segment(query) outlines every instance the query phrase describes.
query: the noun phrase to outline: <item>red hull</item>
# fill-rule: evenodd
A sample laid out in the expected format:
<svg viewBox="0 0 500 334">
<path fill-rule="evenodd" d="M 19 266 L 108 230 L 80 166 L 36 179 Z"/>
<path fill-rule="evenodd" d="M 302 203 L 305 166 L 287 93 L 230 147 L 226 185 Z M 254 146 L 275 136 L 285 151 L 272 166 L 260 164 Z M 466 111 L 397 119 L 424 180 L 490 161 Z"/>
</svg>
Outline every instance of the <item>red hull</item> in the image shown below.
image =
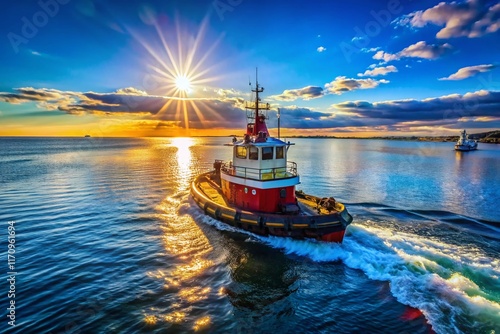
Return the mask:
<svg viewBox="0 0 500 334">
<path fill-rule="evenodd" d="M 344 237 L 345 231 L 345 230 L 342 231 L 334 232 L 321 236 L 320 240 L 322 241 L 331 242 L 342 243 Z"/>
</svg>

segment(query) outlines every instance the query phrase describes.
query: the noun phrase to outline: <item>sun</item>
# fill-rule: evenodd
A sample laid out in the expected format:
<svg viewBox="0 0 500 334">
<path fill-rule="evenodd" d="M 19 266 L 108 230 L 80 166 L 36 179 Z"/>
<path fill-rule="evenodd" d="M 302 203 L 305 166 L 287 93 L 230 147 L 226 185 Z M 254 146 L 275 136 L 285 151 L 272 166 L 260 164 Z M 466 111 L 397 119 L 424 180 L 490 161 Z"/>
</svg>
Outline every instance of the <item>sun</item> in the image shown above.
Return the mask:
<svg viewBox="0 0 500 334">
<path fill-rule="evenodd" d="M 187 76 L 183 75 L 180 75 L 175 78 L 175 83 L 177 90 L 185 93 L 189 92 L 191 89 L 191 82 L 189 78 Z"/>
<path fill-rule="evenodd" d="M 219 112 L 203 99 L 196 98 L 196 94 L 204 95 L 207 90 L 207 84 L 220 78 L 222 74 L 212 75 L 220 65 L 219 63 L 212 63 L 213 53 L 223 36 L 214 40 L 204 37 L 209 23 L 208 15 L 202 21 L 198 31 L 195 35 L 182 27 L 179 22 L 170 22 L 166 23 L 155 17 L 151 17 L 149 24 L 153 25 L 159 37 L 158 41 L 153 40 L 152 44 L 146 39 L 131 30 L 129 32 L 144 48 L 147 53 L 147 60 L 146 65 L 149 71 L 145 81 L 154 94 L 165 97 L 165 102 L 155 115 L 158 120 L 173 118 L 180 121 L 185 123 L 178 126 L 185 129 L 185 135 L 189 137 L 190 125 L 190 117 L 196 117 L 200 123 L 204 123 L 206 119 L 204 113 L 208 112 L 218 118 Z M 167 30 L 177 32 L 173 34 L 166 34 Z"/>
</svg>

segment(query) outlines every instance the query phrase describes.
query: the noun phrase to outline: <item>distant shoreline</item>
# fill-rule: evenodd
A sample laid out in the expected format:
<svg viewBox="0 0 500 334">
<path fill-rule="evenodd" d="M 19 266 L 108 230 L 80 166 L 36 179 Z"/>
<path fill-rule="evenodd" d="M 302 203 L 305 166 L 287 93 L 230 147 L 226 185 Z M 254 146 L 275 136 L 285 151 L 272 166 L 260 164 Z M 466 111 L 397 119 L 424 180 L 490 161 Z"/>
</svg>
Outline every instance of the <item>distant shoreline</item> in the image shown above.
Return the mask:
<svg viewBox="0 0 500 334">
<path fill-rule="evenodd" d="M 316 136 L 312 135 L 310 136 L 281 136 L 281 138 L 300 138 L 323 139 L 352 139 L 375 140 L 385 140 L 408 141 L 431 142 L 456 142 L 460 136 L 383 136 L 360 137 L 352 136 L 343 137 L 335 136 Z M 500 130 L 497 130 L 483 133 L 471 134 L 470 133 L 469 138 L 476 140 L 480 143 L 487 143 L 500 144 Z M 0 138 L 85 138 L 89 139 L 112 138 L 177 138 L 175 137 L 168 136 L 148 137 L 99 137 L 61 136 L 0 136 Z M 189 136 L 195 138 L 226 138 L 232 136 Z"/>
<path fill-rule="evenodd" d="M 456 142 L 459 138 L 458 134 L 457 136 L 382 136 L 360 137 L 351 136 L 347 137 L 327 136 L 297 136 L 285 137 L 288 138 L 315 138 L 322 139 L 320 138 L 329 139 L 356 139 L 379 140 L 387 140 L 408 141 L 431 142 Z M 489 143 L 500 144 L 500 130 L 496 130 L 498 131 L 493 131 L 482 133 L 472 134 L 468 138 L 476 140 L 480 143 Z"/>
<path fill-rule="evenodd" d="M 460 136 L 453 136 L 431 137 L 425 137 L 411 136 L 407 137 L 399 136 L 393 136 L 371 137 L 347 137 L 325 136 L 288 136 L 285 138 L 300 138 L 323 139 L 345 139 L 368 140 L 384 140 L 407 141 L 432 142 L 456 142 Z M 500 144 L 500 138 L 478 138 L 478 143 L 489 143 Z"/>
</svg>

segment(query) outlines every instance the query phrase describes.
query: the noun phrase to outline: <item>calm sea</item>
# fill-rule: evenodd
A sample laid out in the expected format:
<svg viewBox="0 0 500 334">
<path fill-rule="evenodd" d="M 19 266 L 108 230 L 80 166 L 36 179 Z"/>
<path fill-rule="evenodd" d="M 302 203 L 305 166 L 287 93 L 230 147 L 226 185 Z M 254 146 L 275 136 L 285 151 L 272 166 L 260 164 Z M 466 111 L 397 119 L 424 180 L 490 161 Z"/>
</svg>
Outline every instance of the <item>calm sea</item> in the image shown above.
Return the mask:
<svg viewBox="0 0 500 334">
<path fill-rule="evenodd" d="M 374 140 L 292 139 L 297 144 L 289 149 L 289 159 L 297 162 L 302 184 L 297 188 L 321 196 L 332 196 L 345 203 L 355 218 L 342 245 L 255 236 L 240 232 L 203 215 L 189 196 L 189 184 L 196 174 L 210 170 L 214 159 L 230 159 L 230 148 L 222 146 L 229 138 L 167 138 L 145 139 L 59 138 L 0 138 L 0 210 L 2 283 L 0 332 L 14 333 L 342 333 L 500 333 L 500 145 L 479 144 L 479 151 L 462 153 L 453 151 L 453 143 L 429 143 Z M 13 239 L 16 246 L 9 251 L 8 241 Z M 16 229 L 9 240 L 9 225 Z M 7 309 L 14 300 L 15 310 Z"/>
</svg>

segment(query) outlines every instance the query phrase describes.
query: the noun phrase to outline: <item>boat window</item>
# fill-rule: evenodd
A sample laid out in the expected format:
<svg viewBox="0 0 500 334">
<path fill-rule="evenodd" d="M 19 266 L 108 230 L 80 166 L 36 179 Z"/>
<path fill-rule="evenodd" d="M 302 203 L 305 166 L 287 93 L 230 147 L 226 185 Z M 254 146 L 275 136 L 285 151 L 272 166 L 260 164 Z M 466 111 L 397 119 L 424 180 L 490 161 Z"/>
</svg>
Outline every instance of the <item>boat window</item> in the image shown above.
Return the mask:
<svg viewBox="0 0 500 334">
<path fill-rule="evenodd" d="M 246 159 L 247 153 L 247 148 L 244 146 L 237 146 L 235 147 L 236 153 L 237 154 L 235 154 L 237 158 Z"/>
<path fill-rule="evenodd" d="M 262 150 L 262 160 L 272 160 L 273 158 L 273 147 L 263 147 Z"/>
<path fill-rule="evenodd" d="M 276 147 L 276 159 L 283 159 L 284 157 L 284 147 L 282 146 L 280 147 Z"/>
<path fill-rule="evenodd" d="M 258 147 L 254 146 L 250 146 L 249 149 L 249 159 L 254 160 L 258 160 Z"/>
</svg>

